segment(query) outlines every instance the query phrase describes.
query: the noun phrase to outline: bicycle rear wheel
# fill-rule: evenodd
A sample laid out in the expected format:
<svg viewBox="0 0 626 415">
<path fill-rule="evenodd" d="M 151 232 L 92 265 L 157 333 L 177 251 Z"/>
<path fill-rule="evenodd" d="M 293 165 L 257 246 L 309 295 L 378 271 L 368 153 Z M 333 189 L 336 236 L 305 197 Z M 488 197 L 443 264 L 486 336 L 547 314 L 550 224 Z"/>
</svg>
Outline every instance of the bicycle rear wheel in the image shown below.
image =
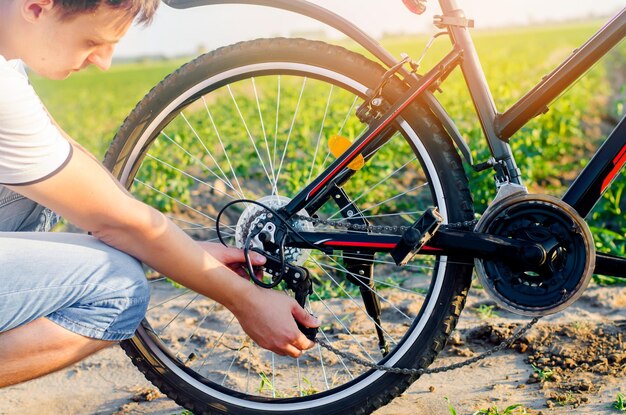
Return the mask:
<svg viewBox="0 0 626 415">
<path fill-rule="evenodd" d="M 154 88 L 136 107 L 119 131 L 106 156 L 105 164 L 136 197 L 158 208 L 196 239 L 216 240 L 215 218 L 222 206 L 235 199 L 280 200 L 284 203 L 335 159 L 329 140 L 352 141 L 367 127 L 354 114 L 369 89 L 377 85 L 384 70 L 379 65 L 342 48 L 305 40 L 275 39 L 241 43 L 207 54 L 180 68 Z M 161 391 L 195 413 L 269 414 L 298 412 L 307 414 L 366 413 L 380 407 L 407 388 L 415 378 L 373 371 L 317 347 L 298 359 L 280 357 L 253 345 L 227 309 L 156 274 L 151 278 L 152 304 L 135 338 L 121 344 L 134 363 Z M 381 307 L 380 323 L 366 311 L 358 289 L 352 283 L 346 266 L 354 252 L 319 252 L 304 250 L 289 253 L 310 270 L 315 288 L 307 307 L 323 321 L 318 337 L 341 349 L 373 362 L 405 367 L 427 367 L 442 348 L 461 311 L 473 269 L 466 258 L 417 257 L 404 267 L 396 267 L 389 255 L 379 254 L 370 259 L 374 272 L 372 289 Z M 353 215 L 364 217 L 373 225 L 411 225 L 427 207 L 437 206 L 447 222 L 473 219 L 472 204 L 461 162 L 441 124 L 426 107 L 417 104 L 404 111 L 389 141 L 372 156 L 341 188 L 358 209 L 350 213 L 330 199 L 313 213 L 324 220 Z M 235 244 L 244 205 L 225 214 L 223 225 L 230 243 Z M 402 92 L 403 86 L 396 78 L 385 89 L 384 98 L 390 103 Z M 379 349 L 379 331 L 391 348 L 386 357 Z M 308 225 L 310 230 L 343 231 Z"/>
</svg>

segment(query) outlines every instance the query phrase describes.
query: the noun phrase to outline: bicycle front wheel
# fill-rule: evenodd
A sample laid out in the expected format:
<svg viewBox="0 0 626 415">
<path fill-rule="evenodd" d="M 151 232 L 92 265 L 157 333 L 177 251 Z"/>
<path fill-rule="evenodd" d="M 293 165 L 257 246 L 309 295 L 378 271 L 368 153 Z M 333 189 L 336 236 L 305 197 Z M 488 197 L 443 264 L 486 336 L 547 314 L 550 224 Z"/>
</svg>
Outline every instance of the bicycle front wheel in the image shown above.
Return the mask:
<svg viewBox="0 0 626 415">
<path fill-rule="evenodd" d="M 158 208 L 196 240 L 216 240 L 215 219 L 222 207 L 236 199 L 272 200 L 275 208 L 282 206 L 334 160 L 339 147 L 354 140 L 368 126 L 354 114 L 368 92 L 379 84 L 384 68 L 363 57 L 339 47 L 305 40 L 275 39 L 240 43 L 197 58 L 170 75 L 142 100 L 121 127 L 105 159 L 106 166 L 136 197 Z M 371 370 L 317 346 L 298 359 L 277 356 L 253 344 L 227 309 L 158 275 L 151 276 L 152 302 L 136 337 L 122 345 L 136 366 L 167 395 L 195 413 L 273 414 L 278 413 L 336 414 L 371 412 L 404 391 L 415 378 Z M 309 270 L 315 286 L 306 307 L 323 321 L 318 337 L 336 347 L 374 363 L 405 367 L 427 367 L 442 348 L 463 307 L 472 269 L 465 258 L 417 257 L 404 267 L 396 267 L 389 255 L 380 253 L 367 259 L 374 271 L 368 294 L 379 304 L 379 314 L 369 312 L 347 266 L 356 251 L 323 252 L 293 249 L 286 254 Z M 374 155 L 363 154 L 365 165 L 349 165 L 353 172 L 340 189 L 352 202 L 349 211 L 331 198 L 309 214 L 331 221 L 355 216 L 367 219 L 372 225 L 411 225 L 425 209 L 436 205 L 446 221 L 454 222 L 473 219 L 472 204 L 461 162 L 444 129 L 428 108 L 417 103 L 403 112 L 388 140 Z M 229 242 L 235 245 L 244 225 L 240 217 L 254 215 L 254 209 L 242 204 L 228 210 L 221 225 Z M 405 87 L 395 78 L 384 89 L 385 102 L 393 102 Z M 317 224 L 301 223 L 309 231 L 343 231 Z M 388 344 L 389 352 L 380 352 L 380 342 Z"/>
</svg>

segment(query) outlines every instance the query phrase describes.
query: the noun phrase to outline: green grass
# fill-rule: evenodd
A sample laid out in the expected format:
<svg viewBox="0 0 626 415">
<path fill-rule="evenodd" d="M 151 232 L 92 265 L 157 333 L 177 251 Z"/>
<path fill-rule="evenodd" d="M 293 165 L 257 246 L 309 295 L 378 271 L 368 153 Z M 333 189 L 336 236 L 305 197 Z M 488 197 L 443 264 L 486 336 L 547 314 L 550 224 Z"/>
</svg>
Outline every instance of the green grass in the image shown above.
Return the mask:
<svg viewBox="0 0 626 415">
<path fill-rule="evenodd" d="M 480 316 L 481 319 L 487 319 L 495 317 L 498 317 L 498 314 L 496 310 L 495 311 L 496 306 L 494 305 L 490 305 L 482 304 L 477 307 L 473 310 Z"/>
<path fill-rule="evenodd" d="M 534 365 L 532 365 L 533 371 L 538 375 L 540 380 L 543 382 L 548 382 L 554 380 L 554 376 L 555 374 L 553 370 L 549 368 L 545 367 L 546 368 L 540 368 Z"/>
<path fill-rule="evenodd" d="M 478 410 L 472 415 L 524 415 L 528 414 L 527 410 L 520 404 L 511 405 L 500 411 L 495 404 L 488 408 Z"/>
<path fill-rule="evenodd" d="M 457 414 L 456 410 L 451 403 L 448 397 L 445 397 L 445 399 L 447 403 L 449 411 L 451 415 L 457 415 Z"/>
<path fill-rule="evenodd" d="M 616 399 L 612 404 L 612 408 L 619 412 L 626 412 L 626 397 L 622 393 L 618 393 L 616 397 Z"/>
</svg>

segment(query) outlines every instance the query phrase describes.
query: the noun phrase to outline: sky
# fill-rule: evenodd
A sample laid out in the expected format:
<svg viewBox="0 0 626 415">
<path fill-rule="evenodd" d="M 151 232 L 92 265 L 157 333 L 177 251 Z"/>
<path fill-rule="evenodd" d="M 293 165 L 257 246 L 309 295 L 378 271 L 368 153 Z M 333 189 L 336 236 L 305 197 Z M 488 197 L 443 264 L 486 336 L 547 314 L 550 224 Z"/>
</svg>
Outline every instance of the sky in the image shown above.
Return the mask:
<svg viewBox="0 0 626 415">
<path fill-rule="evenodd" d="M 333 38 L 341 37 L 339 33 L 309 18 L 292 13 L 267 7 L 244 5 L 213 5 L 178 11 L 162 4 L 153 23 L 147 28 L 133 27 L 119 45 L 115 57 L 122 58 L 150 55 L 177 56 L 194 54 L 200 49 L 209 50 L 236 42 L 260 37 L 287 36 L 295 33 L 324 31 L 326 36 Z M 456 0 L 468 17 L 475 19 L 477 29 L 508 26 L 595 16 L 611 16 L 626 5 L 626 0 Z M 333 11 L 354 23 L 373 37 L 379 37 L 384 33 L 412 33 L 433 31 L 432 15 L 440 13 L 438 1 L 429 0 L 427 12 L 419 17 L 406 9 L 401 0 L 312 0 L 317 4 Z"/>
</svg>

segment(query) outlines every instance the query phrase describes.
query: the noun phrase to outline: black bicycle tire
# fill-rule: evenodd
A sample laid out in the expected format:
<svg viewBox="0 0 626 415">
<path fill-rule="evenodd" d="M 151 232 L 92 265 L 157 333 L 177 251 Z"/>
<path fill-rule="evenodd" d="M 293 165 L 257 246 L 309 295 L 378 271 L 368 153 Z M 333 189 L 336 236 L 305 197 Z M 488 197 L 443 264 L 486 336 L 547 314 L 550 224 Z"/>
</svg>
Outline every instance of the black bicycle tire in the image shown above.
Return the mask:
<svg viewBox="0 0 626 415">
<path fill-rule="evenodd" d="M 211 73 L 218 73 L 229 66 L 261 61 L 275 60 L 312 62 L 356 78 L 368 85 L 375 86 L 384 71 L 381 66 L 360 55 L 340 47 L 301 39 L 262 39 L 229 46 L 201 56 L 172 73 L 150 91 L 129 115 L 116 135 L 105 157 L 104 164 L 115 175 L 119 173 L 133 140 L 137 138 L 149 123 L 149 118 L 163 108 L 181 91 Z M 403 113 L 404 118 L 419 132 L 425 147 L 438 172 L 446 198 L 454 209 L 449 210 L 449 221 L 454 222 L 473 219 L 473 206 L 467 180 L 459 157 L 448 134 L 430 110 L 424 104 L 414 104 Z M 447 338 L 453 329 L 463 307 L 470 284 L 472 265 L 449 264 L 445 276 L 437 312 L 433 312 L 424 333 L 400 361 L 398 365 L 405 367 L 427 367 L 444 347 Z M 198 414 L 236 413 L 241 414 L 267 414 L 275 412 L 249 410 L 239 407 L 229 407 L 223 402 L 215 400 L 207 401 L 205 394 L 180 383 L 180 379 L 163 365 L 142 339 L 151 335 L 144 329 L 139 336 L 122 343 L 122 347 L 142 373 L 163 392 L 182 406 Z M 387 374 L 356 394 L 327 406 L 320 406 L 301 413 L 321 414 L 344 413 L 369 413 L 384 405 L 404 391 L 418 377 Z M 395 78 L 385 91 L 392 99 L 401 93 L 404 85 Z M 464 258 L 455 258 L 449 262 L 463 262 Z M 426 351 L 420 355 L 415 354 L 421 347 Z M 424 343 L 429 346 L 425 347 L 417 343 Z"/>
</svg>

